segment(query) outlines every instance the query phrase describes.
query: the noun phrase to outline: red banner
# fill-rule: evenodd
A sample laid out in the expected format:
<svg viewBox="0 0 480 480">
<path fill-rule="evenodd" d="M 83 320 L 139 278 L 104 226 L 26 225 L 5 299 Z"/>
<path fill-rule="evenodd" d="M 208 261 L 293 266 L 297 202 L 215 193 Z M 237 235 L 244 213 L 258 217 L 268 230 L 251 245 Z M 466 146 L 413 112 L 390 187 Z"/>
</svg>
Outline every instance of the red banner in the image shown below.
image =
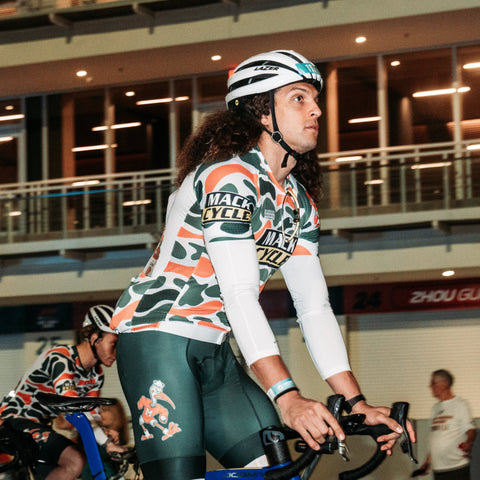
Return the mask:
<svg viewBox="0 0 480 480">
<path fill-rule="evenodd" d="M 344 290 L 344 306 L 346 314 L 354 314 L 384 312 L 466 308 L 480 308 L 480 280 L 475 279 L 455 282 L 444 282 L 420 283 L 368 285 L 358 286 L 359 285 L 346 286 Z"/>
</svg>

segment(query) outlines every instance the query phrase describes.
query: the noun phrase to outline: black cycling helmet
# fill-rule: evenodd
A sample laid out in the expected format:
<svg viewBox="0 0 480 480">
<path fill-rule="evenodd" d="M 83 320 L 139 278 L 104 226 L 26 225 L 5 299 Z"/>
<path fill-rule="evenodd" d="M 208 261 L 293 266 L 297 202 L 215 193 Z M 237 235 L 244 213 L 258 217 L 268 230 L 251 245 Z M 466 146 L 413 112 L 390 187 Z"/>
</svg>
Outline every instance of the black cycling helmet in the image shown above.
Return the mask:
<svg viewBox="0 0 480 480">
<path fill-rule="evenodd" d="M 83 322 L 82 327 L 86 327 L 92 325 L 96 327 L 99 330 L 106 333 L 115 333 L 109 326 L 114 310 L 112 307 L 105 305 L 95 305 L 89 309 L 85 317 Z"/>
</svg>

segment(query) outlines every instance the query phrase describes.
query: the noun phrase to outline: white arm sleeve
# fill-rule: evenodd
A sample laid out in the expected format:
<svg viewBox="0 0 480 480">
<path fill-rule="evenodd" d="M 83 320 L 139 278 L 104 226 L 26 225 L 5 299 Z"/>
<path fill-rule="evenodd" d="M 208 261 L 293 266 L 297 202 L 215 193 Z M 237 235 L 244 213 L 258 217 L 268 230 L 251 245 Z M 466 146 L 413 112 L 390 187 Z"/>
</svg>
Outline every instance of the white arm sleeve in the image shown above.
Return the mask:
<svg viewBox="0 0 480 480">
<path fill-rule="evenodd" d="M 314 364 L 324 380 L 325 379 L 339 372 L 351 370 L 343 338 L 337 321 L 331 308 L 328 296 L 328 290 L 318 257 L 306 255 L 301 255 L 292 257 L 280 268 L 293 299 L 297 314 L 298 321 Z"/>
<path fill-rule="evenodd" d="M 269 325 L 258 299 L 259 295 L 259 269 L 255 244 L 253 240 L 238 240 L 234 241 L 211 242 L 207 244 L 207 250 L 215 272 L 224 304 L 227 317 L 236 340 L 248 366 L 261 358 L 273 355 L 279 355 L 279 351 L 275 337 Z"/>
</svg>

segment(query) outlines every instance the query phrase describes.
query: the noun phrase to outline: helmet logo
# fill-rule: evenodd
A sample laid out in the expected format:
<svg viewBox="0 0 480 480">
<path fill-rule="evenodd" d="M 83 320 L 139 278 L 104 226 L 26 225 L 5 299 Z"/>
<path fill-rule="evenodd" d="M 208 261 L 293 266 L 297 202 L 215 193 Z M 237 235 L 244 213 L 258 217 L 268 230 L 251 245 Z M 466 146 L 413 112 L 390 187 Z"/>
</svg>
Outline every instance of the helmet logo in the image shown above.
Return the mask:
<svg viewBox="0 0 480 480">
<path fill-rule="evenodd" d="M 297 63 L 296 66 L 300 74 L 315 74 L 320 75 L 320 74 L 317 68 L 313 63 L 309 62 L 307 63 Z"/>
<path fill-rule="evenodd" d="M 254 71 L 260 70 L 267 71 L 275 71 L 279 70 L 279 67 L 277 66 L 262 65 L 254 68 Z"/>
</svg>

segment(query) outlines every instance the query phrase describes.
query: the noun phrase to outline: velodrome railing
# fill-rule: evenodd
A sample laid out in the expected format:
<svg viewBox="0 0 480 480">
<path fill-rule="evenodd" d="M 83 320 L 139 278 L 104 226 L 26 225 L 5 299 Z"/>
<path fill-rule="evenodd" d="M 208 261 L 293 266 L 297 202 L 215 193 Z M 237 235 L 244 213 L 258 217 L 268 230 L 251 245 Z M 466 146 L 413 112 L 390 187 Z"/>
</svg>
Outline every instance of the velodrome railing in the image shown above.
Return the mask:
<svg viewBox="0 0 480 480">
<path fill-rule="evenodd" d="M 437 222 L 437 226 L 455 222 L 480 223 L 480 158 L 479 141 L 421 145 L 383 149 L 374 149 L 318 155 L 323 171 L 324 196 L 319 206 L 322 230 L 326 233 L 371 228 L 387 228 L 391 226 Z M 175 172 L 169 169 L 67 178 L 0 185 L 0 255 L 23 254 L 44 249 L 105 248 L 126 245 L 149 238 L 158 239 L 163 228 L 168 197 L 175 187 Z"/>
</svg>

